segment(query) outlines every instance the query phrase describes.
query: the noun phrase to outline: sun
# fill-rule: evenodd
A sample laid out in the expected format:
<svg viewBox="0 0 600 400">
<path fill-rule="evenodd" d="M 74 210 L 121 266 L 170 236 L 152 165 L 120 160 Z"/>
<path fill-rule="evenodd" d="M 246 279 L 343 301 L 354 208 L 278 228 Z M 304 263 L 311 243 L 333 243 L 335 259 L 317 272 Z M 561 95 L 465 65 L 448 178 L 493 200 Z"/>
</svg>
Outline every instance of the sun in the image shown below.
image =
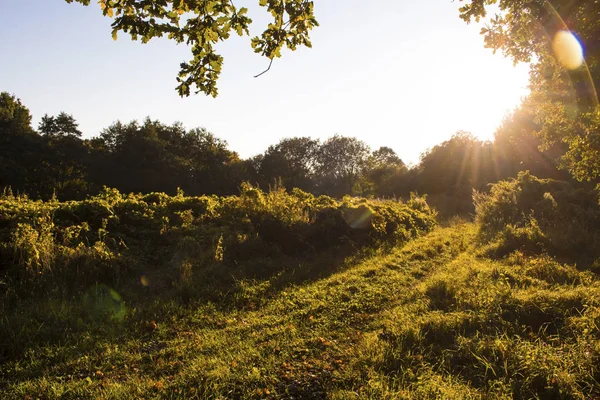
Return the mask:
<svg viewBox="0 0 600 400">
<path fill-rule="evenodd" d="M 462 114 L 462 129 L 471 133 L 480 140 L 493 140 L 495 132 L 507 115 L 511 113 L 521 104 L 523 99 L 528 95 L 529 65 L 525 64 L 514 66 L 511 61 L 504 59 L 500 60 L 496 59 L 494 64 L 490 64 L 490 69 L 475 71 L 471 74 L 472 82 L 465 90 L 457 94 L 459 101 L 468 107 L 467 112 Z M 501 55 L 490 55 L 496 58 Z"/>
</svg>

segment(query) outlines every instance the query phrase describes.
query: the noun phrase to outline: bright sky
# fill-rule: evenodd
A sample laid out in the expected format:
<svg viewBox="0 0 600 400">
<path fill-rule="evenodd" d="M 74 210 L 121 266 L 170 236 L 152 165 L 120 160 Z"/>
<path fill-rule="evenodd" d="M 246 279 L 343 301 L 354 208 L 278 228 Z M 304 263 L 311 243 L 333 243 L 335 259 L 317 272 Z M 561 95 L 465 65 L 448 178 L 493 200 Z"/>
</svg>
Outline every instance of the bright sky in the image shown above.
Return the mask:
<svg viewBox="0 0 600 400">
<path fill-rule="evenodd" d="M 465 24 L 458 16 L 459 1 L 447 0 L 349 0 L 339 1 L 315 0 L 315 13 L 322 26 L 312 32 L 313 48 L 284 53 L 284 57 L 275 61 L 270 72 L 257 79 L 252 77 L 266 68 L 268 61 L 253 53 L 247 37 L 234 37 L 220 47 L 226 63 L 219 83 L 220 95 L 215 99 L 201 94 L 181 99 L 174 90 L 180 62 L 189 59 L 187 47 L 163 39 L 143 45 L 122 34 L 116 42 L 111 39 L 110 18 L 102 16 L 96 1 L 88 7 L 59 0 L 0 0 L 0 90 L 16 94 L 33 113 L 35 127 L 43 115 L 64 111 L 75 116 L 86 137 L 95 136 L 115 121 L 142 120 L 147 116 L 169 124 L 180 120 L 187 128 L 204 127 L 229 143 L 231 149 L 246 157 L 260 153 L 283 137 L 308 136 L 324 139 L 336 133 L 359 138 L 374 148 L 385 145 L 393 148 L 405 162 L 416 163 L 424 150 L 448 138 L 458 130 L 465 130 L 487 140 L 506 114 L 516 106 L 527 92 L 528 65 L 513 67 L 512 62 L 484 47 L 478 26 Z M 264 11 L 256 6 L 258 0 L 238 0 L 235 4 L 247 6 L 254 21 L 252 33 L 259 33 L 266 23 Z"/>
</svg>

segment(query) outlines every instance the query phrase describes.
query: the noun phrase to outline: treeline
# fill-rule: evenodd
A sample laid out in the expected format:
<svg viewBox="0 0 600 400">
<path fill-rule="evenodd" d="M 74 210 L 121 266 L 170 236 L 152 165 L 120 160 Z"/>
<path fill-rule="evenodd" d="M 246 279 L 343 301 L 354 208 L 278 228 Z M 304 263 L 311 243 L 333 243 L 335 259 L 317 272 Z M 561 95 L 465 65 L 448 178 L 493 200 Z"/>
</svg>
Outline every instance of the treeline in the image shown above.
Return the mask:
<svg viewBox="0 0 600 400">
<path fill-rule="evenodd" d="M 424 152 L 417 166 L 408 167 L 389 146 L 374 150 L 358 139 L 336 135 L 324 141 L 303 137 L 286 138 L 268 148 L 264 153 L 248 159 L 241 159 L 225 142 L 203 128 L 187 130 L 180 124 L 167 125 L 147 118 L 144 122 L 115 123 L 91 139 L 84 139 L 74 117 L 65 113 L 54 116 L 44 116 L 36 130 L 32 127 L 30 111 L 16 97 L 5 92 L 0 94 L 0 187 L 35 198 L 47 199 L 55 197 L 61 200 L 80 199 L 100 192 L 103 186 L 113 187 L 124 193 L 164 192 L 173 195 L 180 189 L 189 195 L 221 195 L 238 194 L 241 182 L 249 182 L 265 189 L 278 186 L 337 197 L 356 195 L 368 197 L 408 197 L 411 191 L 430 195 L 431 202 L 443 204 L 453 213 L 472 209 L 471 194 L 473 189 L 484 190 L 488 184 L 529 169 L 535 176 L 566 179 L 569 175 L 559 171 L 554 160 L 561 151 L 544 153 L 539 150 L 540 141 L 532 134 L 536 128 L 533 117 L 524 106 L 508 118 L 498 130 L 494 142 L 483 142 L 465 132 L 458 132 L 450 139 Z"/>
</svg>

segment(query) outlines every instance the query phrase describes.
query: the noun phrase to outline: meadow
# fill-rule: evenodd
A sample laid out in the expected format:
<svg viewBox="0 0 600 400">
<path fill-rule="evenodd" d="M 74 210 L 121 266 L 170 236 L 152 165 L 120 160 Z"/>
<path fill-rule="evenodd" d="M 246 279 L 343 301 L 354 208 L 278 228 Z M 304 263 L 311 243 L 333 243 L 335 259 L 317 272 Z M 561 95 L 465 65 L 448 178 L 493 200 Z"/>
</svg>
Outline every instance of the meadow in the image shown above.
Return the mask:
<svg viewBox="0 0 600 400">
<path fill-rule="evenodd" d="M 5 87 L 0 93 L 0 399 L 210 399 L 214 400 L 469 399 L 600 399 L 600 105 L 596 88 L 600 87 L 599 23 L 600 1 L 453 0 L 451 12 L 479 31 L 488 55 L 470 51 L 470 41 L 444 22 L 443 6 L 413 2 L 325 2 L 305 0 L 260 0 L 248 8 L 217 0 L 65 0 L 96 8 L 96 17 L 107 17 L 104 30 L 87 12 L 40 1 L 10 3 L 2 9 L 6 61 L 0 64 Z M 122 37 L 145 43 L 161 38 L 188 51 L 176 77 L 178 96 L 218 95 L 222 68 L 225 92 L 221 100 L 176 102 L 164 89 L 161 76 L 173 56 L 165 47 L 144 46 L 149 59 L 123 45 Z M 249 39 L 250 51 L 264 57 L 259 67 L 234 41 L 228 55 L 220 45 L 235 34 Z M 282 54 L 313 44 L 316 52 L 306 65 L 294 58 L 280 63 Z M 513 73 L 518 63 L 530 71 L 528 89 Z M 510 70 L 484 60 L 493 53 L 511 60 Z M 116 54 L 101 44 L 108 32 L 118 42 Z M 168 124 L 149 117 L 139 121 L 145 111 L 176 122 Z M 18 90 L 33 105 L 32 111 L 11 91 Z M 196 124 L 221 128 L 220 137 Z M 322 34 L 311 36 L 323 17 Z"/>
<path fill-rule="evenodd" d="M 600 397 L 600 287 L 593 259 L 598 206 L 580 191 L 573 197 L 567 184 L 522 174 L 516 179 L 496 184 L 488 194 L 475 193 L 475 220 L 455 218 L 439 222 L 424 198 L 414 196 L 408 201 L 318 197 L 296 190 L 290 193 L 280 188 L 267 193 L 245 184 L 239 196 L 127 195 L 108 189 L 96 197 L 81 201 L 36 201 L 6 193 L 0 201 L 2 248 L 2 297 L 0 387 L 3 399 L 43 398 L 294 399 L 499 398 L 586 399 Z M 578 232 L 565 232 L 563 221 L 579 217 Z"/>
</svg>

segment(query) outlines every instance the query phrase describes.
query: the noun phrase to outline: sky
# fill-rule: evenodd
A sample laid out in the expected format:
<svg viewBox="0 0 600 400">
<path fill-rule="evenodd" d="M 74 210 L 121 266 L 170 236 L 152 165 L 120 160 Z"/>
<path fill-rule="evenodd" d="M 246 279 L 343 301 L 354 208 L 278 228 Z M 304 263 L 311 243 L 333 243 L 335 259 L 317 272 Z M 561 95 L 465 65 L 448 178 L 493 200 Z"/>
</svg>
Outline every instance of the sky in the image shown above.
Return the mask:
<svg viewBox="0 0 600 400">
<path fill-rule="evenodd" d="M 276 59 L 270 71 L 258 78 L 252 77 L 268 67 L 268 61 L 252 51 L 249 37 L 234 37 L 217 47 L 225 59 L 217 99 L 200 94 L 180 99 L 175 90 L 179 64 L 190 57 L 189 48 L 161 38 L 146 44 L 132 41 L 123 33 L 116 42 L 111 37 L 110 18 L 104 17 L 95 1 L 88 7 L 62 0 L 0 0 L 0 90 L 16 95 L 32 111 L 34 128 L 44 114 L 55 115 L 62 111 L 74 116 L 86 138 L 95 136 L 116 121 L 142 120 L 147 116 L 167 124 L 180 122 L 187 128 L 204 127 L 229 143 L 229 147 L 245 158 L 258 154 L 284 137 L 309 136 L 323 140 L 336 134 L 356 137 L 375 149 L 381 146 L 391 147 L 407 163 L 418 163 L 421 152 L 449 138 L 458 130 L 468 131 L 482 139 L 491 139 L 496 128 L 527 93 L 528 65 L 517 65 L 484 47 L 479 25 L 466 24 L 458 15 L 459 0 L 349 0 L 339 1 L 315 0 L 315 15 L 321 25 L 311 33 L 313 48 L 284 52 L 282 59 Z M 257 6 L 259 0 L 238 0 L 235 5 L 248 7 L 253 21 L 251 35 L 259 34 L 269 21 L 265 11 Z"/>
</svg>

